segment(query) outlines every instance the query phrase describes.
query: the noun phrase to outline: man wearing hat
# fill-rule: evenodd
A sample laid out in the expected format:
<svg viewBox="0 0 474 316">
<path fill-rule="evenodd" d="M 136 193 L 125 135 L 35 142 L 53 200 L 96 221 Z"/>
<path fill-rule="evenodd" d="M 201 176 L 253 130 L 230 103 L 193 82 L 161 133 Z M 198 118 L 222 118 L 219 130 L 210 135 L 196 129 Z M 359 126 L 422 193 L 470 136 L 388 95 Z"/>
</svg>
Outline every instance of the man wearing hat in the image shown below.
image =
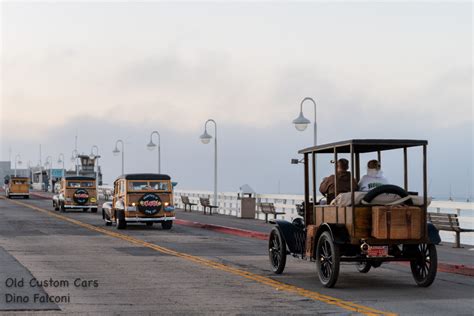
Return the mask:
<svg viewBox="0 0 474 316">
<path fill-rule="evenodd" d="M 350 192 L 351 188 L 351 180 L 353 181 L 354 191 L 358 191 L 358 187 L 357 183 L 348 170 L 349 168 L 349 163 L 347 159 L 342 158 L 337 161 L 337 192 L 335 195 L 335 176 L 333 175 L 324 178 L 321 184 L 319 189 L 322 194 L 327 197 L 327 204 L 330 204 L 333 199 L 340 193 Z"/>
</svg>

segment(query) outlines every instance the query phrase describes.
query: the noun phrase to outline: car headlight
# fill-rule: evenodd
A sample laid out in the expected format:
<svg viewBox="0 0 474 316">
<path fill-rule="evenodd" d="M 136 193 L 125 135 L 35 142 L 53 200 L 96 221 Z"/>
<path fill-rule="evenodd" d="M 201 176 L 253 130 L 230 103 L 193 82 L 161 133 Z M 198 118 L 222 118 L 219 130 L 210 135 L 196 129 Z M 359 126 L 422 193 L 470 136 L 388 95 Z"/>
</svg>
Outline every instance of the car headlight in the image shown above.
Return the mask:
<svg viewBox="0 0 474 316">
<path fill-rule="evenodd" d="M 136 203 L 134 202 L 130 205 L 135 206 L 136 206 Z"/>
<path fill-rule="evenodd" d="M 169 202 L 165 202 L 164 205 L 166 208 L 169 204 Z"/>
</svg>

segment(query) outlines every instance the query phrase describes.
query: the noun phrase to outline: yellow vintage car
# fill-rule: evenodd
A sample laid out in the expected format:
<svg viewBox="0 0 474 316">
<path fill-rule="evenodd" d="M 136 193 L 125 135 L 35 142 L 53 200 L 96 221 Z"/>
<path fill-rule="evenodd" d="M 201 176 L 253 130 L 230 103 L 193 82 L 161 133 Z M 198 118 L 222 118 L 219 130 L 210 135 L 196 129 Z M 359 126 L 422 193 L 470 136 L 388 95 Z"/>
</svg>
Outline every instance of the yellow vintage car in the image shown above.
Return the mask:
<svg viewBox="0 0 474 316">
<path fill-rule="evenodd" d="M 92 213 L 97 213 L 98 204 L 97 191 L 95 178 L 82 176 L 69 176 L 61 179 L 59 194 L 53 196 L 52 202 L 53 206 L 56 211 L 60 210 L 64 212 L 68 209 L 81 209 L 85 212 L 90 209 Z"/>
<path fill-rule="evenodd" d="M 161 223 L 163 229 L 167 230 L 172 228 L 173 221 L 175 218 L 175 209 L 173 205 L 173 188 L 170 176 L 162 174 L 145 174 L 128 174 L 120 176 L 114 183 L 114 190 L 112 202 L 107 202 L 102 205 L 102 214 L 106 225 L 109 226 L 115 223 L 117 229 L 125 229 L 129 223 L 144 223 L 148 226 L 152 226 L 155 223 Z"/>
<path fill-rule="evenodd" d="M 5 181 L 5 193 L 8 198 L 10 198 L 14 196 L 19 196 L 25 198 L 29 198 L 29 178 L 27 177 L 11 176 L 10 179 Z"/>
</svg>

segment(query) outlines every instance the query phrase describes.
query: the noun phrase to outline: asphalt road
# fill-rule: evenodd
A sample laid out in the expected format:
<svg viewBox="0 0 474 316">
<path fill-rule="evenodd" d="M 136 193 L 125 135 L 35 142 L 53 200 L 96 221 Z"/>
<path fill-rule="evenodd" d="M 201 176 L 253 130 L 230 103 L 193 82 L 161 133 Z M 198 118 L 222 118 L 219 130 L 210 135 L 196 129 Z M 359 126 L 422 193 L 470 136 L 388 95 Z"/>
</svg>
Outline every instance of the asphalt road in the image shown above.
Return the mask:
<svg viewBox="0 0 474 316">
<path fill-rule="evenodd" d="M 48 314 L 72 312 L 139 314 L 258 314 L 382 314 L 386 313 L 448 315 L 472 315 L 474 303 L 474 278 L 440 272 L 435 282 L 430 288 L 418 288 L 413 281 L 409 267 L 395 264 L 387 264 L 366 274 L 359 274 L 353 265 L 347 264 L 342 267 L 337 287 L 332 289 L 324 289 L 316 278 L 314 264 L 289 257 L 285 272 L 277 277 L 270 271 L 265 241 L 223 234 L 197 228 L 175 225 L 171 231 L 163 231 L 160 226 L 149 227 L 137 225 L 123 231 L 103 225 L 100 214 L 73 212 L 63 214 L 52 211 L 50 200 L 33 199 L 29 200 L 0 200 L 0 262 L 2 266 L 0 276 L 0 311 L 17 310 L 21 315 L 26 312 Z M 34 295 L 42 296 L 46 293 L 54 298 L 70 297 L 68 302 L 48 303 L 33 302 Z M 67 281 L 69 286 L 30 286 L 31 278 L 39 280 Z M 28 303 L 6 303 L 6 294 L 32 297 Z M 7 279 L 25 280 L 25 285 L 15 287 L 6 283 Z"/>
</svg>

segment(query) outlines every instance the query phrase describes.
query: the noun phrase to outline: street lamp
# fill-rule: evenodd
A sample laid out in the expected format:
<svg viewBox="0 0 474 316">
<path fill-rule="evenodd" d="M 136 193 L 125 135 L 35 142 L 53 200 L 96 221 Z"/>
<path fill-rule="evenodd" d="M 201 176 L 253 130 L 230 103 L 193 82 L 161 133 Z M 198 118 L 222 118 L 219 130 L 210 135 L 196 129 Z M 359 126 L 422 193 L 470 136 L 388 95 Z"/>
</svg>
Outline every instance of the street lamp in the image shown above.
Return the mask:
<svg viewBox="0 0 474 316">
<path fill-rule="evenodd" d="M 50 182 L 52 185 L 52 168 L 53 164 L 51 155 L 46 157 L 45 167 L 48 168 L 49 168 L 48 186 L 46 189 L 46 191 L 49 191 L 49 187 L 48 189 Z"/>
<path fill-rule="evenodd" d="M 205 123 L 204 127 L 205 127 L 204 133 L 200 136 L 200 139 L 203 144 L 207 144 L 211 141 L 212 137 L 212 136 L 207 133 L 207 125 L 210 121 L 214 123 L 215 130 L 214 137 L 214 145 L 215 149 L 214 156 L 214 205 L 218 206 L 217 203 L 217 126 L 216 122 L 212 119 L 208 119 Z"/>
<path fill-rule="evenodd" d="M 20 154 L 17 154 L 15 157 L 15 166 L 14 175 L 16 178 L 17 174 L 17 162 L 19 166 L 20 165 L 22 164 L 22 163 Z"/>
<path fill-rule="evenodd" d="M 77 162 L 78 154 L 78 152 L 75 148 L 72 152 L 71 161 L 72 162 L 75 164 L 76 174 L 77 175 L 79 175 L 79 170 Z"/>
<path fill-rule="evenodd" d="M 305 97 L 301 102 L 300 107 L 300 111 L 299 116 L 295 119 L 293 120 L 293 124 L 295 124 L 295 128 L 299 131 L 304 131 L 311 122 L 305 117 L 304 117 L 302 109 L 303 107 L 303 103 L 306 101 L 311 101 L 314 105 L 314 111 L 315 115 L 314 120 L 314 144 L 316 147 L 317 141 L 317 133 L 316 112 L 316 103 L 312 98 L 308 97 Z"/>
<path fill-rule="evenodd" d="M 96 163 L 96 186 L 100 185 L 99 184 L 99 177 L 98 179 L 99 173 L 99 157 L 100 157 L 99 153 L 99 149 L 97 145 L 93 145 L 91 148 L 91 153 L 89 157 L 91 158 L 89 159 L 95 159 Z M 95 148 L 97 153 L 94 156 L 94 148 Z"/>
<path fill-rule="evenodd" d="M 124 142 L 120 139 L 116 141 L 114 151 L 113 149 L 113 153 L 116 157 L 121 151 L 122 157 L 122 163 L 121 170 L 123 175 L 124 173 Z M 122 144 L 121 145 L 121 150 L 118 149 L 118 143 Z"/>
<path fill-rule="evenodd" d="M 147 145 L 147 149 L 151 151 L 154 150 L 155 147 L 157 147 L 158 153 L 158 173 L 161 174 L 161 158 L 160 153 L 161 139 L 160 135 L 158 131 L 153 131 L 150 135 L 150 141 Z M 158 138 L 158 145 L 156 145 L 153 141 L 153 135 L 156 134 Z"/>
<path fill-rule="evenodd" d="M 62 177 L 66 176 L 65 175 L 65 161 L 64 154 L 62 153 L 60 153 L 58 157 L 57 163 L 60 164 L 62 164 Z"/>
</svg>

